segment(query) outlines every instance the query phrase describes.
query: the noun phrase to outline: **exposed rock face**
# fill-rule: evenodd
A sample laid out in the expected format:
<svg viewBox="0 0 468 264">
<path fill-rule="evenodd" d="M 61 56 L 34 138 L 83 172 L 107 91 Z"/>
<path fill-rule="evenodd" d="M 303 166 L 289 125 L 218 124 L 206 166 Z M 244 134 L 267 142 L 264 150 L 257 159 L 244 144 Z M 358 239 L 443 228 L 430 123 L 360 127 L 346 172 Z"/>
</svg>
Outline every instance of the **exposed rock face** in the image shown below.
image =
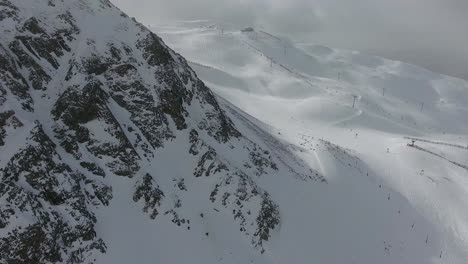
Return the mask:
<svg viewBox="0 0 468 264">
<path fill-rule="evenodd" d="M 258 139 L 258 131 L 251 131 L 248 124 L 243 125 L 244 130 L 239 130 L 232 120 L 243 124 L 247 121 L 226 112 L 213 94 L 189 67 L 186 61 L 167 47 L 159 37 L 122 13 L 108 1 L 34 0 L 15 2 L 0 0 L 0 137 L 0 263 L 93 263 L 95 256 L 106 252 L 106 242 L 96 233 L 96 211 L 112 202 L 115 177 L 123 177 L 134 183 L 133 200 L 153 221 L 170 221 L 177 225 L 190 227 L 190 219 L 199 216 L 183 213 L 186 195 L 201 195 L 206 203 L 233 214 L 233 218 L 252 245 L 263 252 L 263 245 L 270 237 L 270 231 L 276 228 L 281 220 L 279 209 L 269 194 L 256 183 L 257 177 L 269 177 L 269 174 L 304 175 L 312 171 L 296 172 L 274 153 L 276 149 Z M 151 169 L 167 155 L 168 150 L 177 151 L 178 159 L 172 164 L 165 164 L 165 174 Z M 200 194 L 194 192 L 186 180 L 210 181 L 211 192 Z M 184 168 L 184 175 L 166 175 L 172 166 Z M 175 184 L 166 184 L 174 178 Z"/>
<path fill-rule="evenodd" d="M 141 181 L 137 184 L 136 190 L 134 194 L 133 199 L 136 203 L 137 202 L 143 199 L 144 205 L 143 209 L 145 213 L 150 213 L 150 216 L 153 220 L 158 214 L 158 208 L 161 204 L 161 200 L 164 198 L 164 194 L 159 188 L 159 186 L 154 186 L 155 184 L 154 180 L 150 174 L 146 174 Z"/>
<path fill-rule="evenodd" d="M 83 253 L 94 251 L 105 252 L 105 245 L 103 241 L 96 237 L 94 226 L 97 220 L 92 210 L 95 206 L 108 204 L 112 196 L 110 187 L 89 179 L 79 172 L 70 168 L 56 151 L 56 146 L 44 132 L 41 125 L 37 124 L 31 131 L 24 149 L 15 154 L 1 170 L 0 194 L 2 198 L 2 206 L 0 210 L 0 228 L 9 230 L 6 236 L 0 239 L 0 257 L 7 263 L 33 263 L 60 262 L 75 263 L 75 261 L 84 261 Z M 18 224 L 19 217 L 29 219 L 30 223 Z M 81 244 L 76 249 L 75 244 Z"/>
</svg>

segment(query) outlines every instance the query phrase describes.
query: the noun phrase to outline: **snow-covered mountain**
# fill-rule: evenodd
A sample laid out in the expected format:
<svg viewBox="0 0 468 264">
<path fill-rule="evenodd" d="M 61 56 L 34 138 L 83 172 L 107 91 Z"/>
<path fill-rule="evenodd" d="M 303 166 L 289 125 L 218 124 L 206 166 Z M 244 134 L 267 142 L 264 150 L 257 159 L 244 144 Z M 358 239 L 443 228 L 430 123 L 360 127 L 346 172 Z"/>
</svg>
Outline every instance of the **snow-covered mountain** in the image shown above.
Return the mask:
<svg viewBox="0 0 468 264">
<path fill-rule="evenodd" d="M 466 83 L 399 63 L 315 46 L 299 48 L 294 44 L 266 33 L 251 31 L 241 33 L 218 25 L 205 27 L 206 21 L 153 29 L 191 61 L 189 62 L 172 50 L 155 34 L 105 0 L 0 0 L 0 263 L 351 263 L 465 263 L 468 258 L 468 218 L 464 210 L 468 204 L 467 154 L 463 143 L 466 139 Z M 370 69 L 375 69 L 375 82 L 370 82 Z M 415 146 L 405 145 L 412 140 L 406 137 L 418 138 Z M 357 95 L 352 108 L 352 95 Z"/>
<path fill-rule="evenodd" d="M 281 224 L 281 209 L 263 182 L 291 181 L 301 185 L 325 185 L 326 181 L 320 173 L 309 167 L 282 143 L 266 133 L 245 115 L 224 101 L 221 105 L 211 91 L 200 81 L 184 59 L 166 46 L 159 37 L 105 0 L 14 0 L 1 0 L 0 5 L 0 198 L 0 263 L 164 263 L 215 263 L 218 259 L 231 257 L 232 262 L 241 251 L 260 256 L 269 252 L 267 243 Z"/>
<path fill-rule="evenodd" d="M 271 242 L 276 244 L 273 259 L 279 263 L 301 263 L 305 260 L 315 263 L 466 263 L 468 259 L 468 215 L 466 211 L 468 204 L 468 85 L 466 81 L 434 73 L 416 66 L 350 51 L 338 50 L 307 43 L 298 43 L 257 29 L 245 30 L 226 24 L 209 21 L 183 21 L 152 27 L 169 45 L 182 54 L 204 82 L 219 95 L 264 123 L 271 134 L 290 144 L 290 148 L 308 164 L 322 173 L 329 183 L 305 194 L 290 188 L 291 198 L 302 211 L 284 214 L 279 237 Z"/>
</svg>

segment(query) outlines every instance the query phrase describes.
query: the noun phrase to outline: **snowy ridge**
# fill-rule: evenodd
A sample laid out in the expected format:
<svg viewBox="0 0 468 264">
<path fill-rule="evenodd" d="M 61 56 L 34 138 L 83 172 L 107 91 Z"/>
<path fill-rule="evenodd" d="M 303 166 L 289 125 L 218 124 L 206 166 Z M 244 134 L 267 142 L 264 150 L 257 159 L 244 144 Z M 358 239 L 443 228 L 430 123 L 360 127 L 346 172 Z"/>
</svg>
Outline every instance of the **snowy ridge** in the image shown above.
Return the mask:
<svg viewBox="0 0 468 264">
<path fill-rule="evenodd" d="M 349 51 L 334 50 L 319 46 L 293 43 L 261 31 L 255 32 L 225 31 L 190 28 L 190 32 L 183 28 L 172 28 L 172 30 L 159 30 L 155 26 L 154 31 L 160 33 L 164 39 L 193 62 L 220 70 L 216 71 L 194 67 L 199 75 L 213 86 L 225 88 L 216 92 L 233 101 L 234 89 L 261 96 L 268 95 L 277 101 L 296 99 L 298 103 L 314 105 L 316 98 L 326 102 L 320 104 L 323 115 L 314 118 L 315 121 L 328 122 L 326 112 L 338 113 L 342 111 L 348 112 L 353 103 L 353 95 L 357 96 L 357 109 L 362 110 L 363 114 L 351 119 L 357 125 L 385 131 L 401 131 L 414 134 L 420 131 L 431 133 L 459 133 L 466 132 L 466 108 L 464 104 L 467 97 L 467 85 L 465 81 L 434 73 L 411 65 Z M 218 79 L 220 75 L 231 76 L 222 85 Z M 301 107 L 300 112 L 293 115 L 308 115 L 307 108 Z M 246 108 L 251 102 L 245 102 Z M 190 47 L 185 43 L 192 43 Z M 374 122 L 367 121 L 374 118 Z M 315 109 L 311 109 L 312 115 Z"/>
</svg>

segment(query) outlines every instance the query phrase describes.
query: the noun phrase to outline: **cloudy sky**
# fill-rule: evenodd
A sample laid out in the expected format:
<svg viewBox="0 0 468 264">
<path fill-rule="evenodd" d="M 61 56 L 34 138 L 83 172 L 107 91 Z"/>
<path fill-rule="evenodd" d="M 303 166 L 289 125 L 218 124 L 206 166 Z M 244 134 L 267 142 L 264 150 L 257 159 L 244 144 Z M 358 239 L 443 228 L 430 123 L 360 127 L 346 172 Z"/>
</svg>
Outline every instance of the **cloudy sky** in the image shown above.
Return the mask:
<svg viewBox="0 0 468 264">
<path fill-rule="evenodd" d="M 146 24 L 155 24 L 172 20 L 189 20 L 206 19 L 233 23 L 241 27 L 251 25 L 260 26 L 273 33 L 286 35 L 293 39 L 302 40 L 337 48 L 351 49 L 409 62 L 439 72 L 468 79 L 468 0 L 270 0 L 111 0 L 124 11 Z"/>
</svg>

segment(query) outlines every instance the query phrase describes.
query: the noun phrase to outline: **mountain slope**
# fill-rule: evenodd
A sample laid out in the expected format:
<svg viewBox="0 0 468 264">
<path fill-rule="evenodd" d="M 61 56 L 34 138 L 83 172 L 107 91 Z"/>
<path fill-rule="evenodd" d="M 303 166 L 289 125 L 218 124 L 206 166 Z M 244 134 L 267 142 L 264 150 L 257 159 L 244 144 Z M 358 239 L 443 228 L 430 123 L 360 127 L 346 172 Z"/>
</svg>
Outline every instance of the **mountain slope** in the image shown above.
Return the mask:
<svg viewBox="0 0 468 264">
<path fill-rule="evenodd" d="M 388 132 L 411 134 L 441 133 L 467 134 L 467 110 L 465 105 L 468 94 L 468 85 L 465 81 L 431 72 L 412 65 L 351 51 L 336 50 L 311 44 L 297 43 L 262 31 L 244 32 L 237 30 L 223 30 L 205 21 L 205 26 L 189 23 L 181 23 L 168 27 L 153 27 L 154 31 L 161 35 L 172 47 L 183 54 L 189 61 L 194 62 L 193 67 L 203 80 L 218 93 L 243 109 L 249 108 L 247 112 L 259 117 L 252 105 L 252 101 L 260 101 L 271 110 L 271 116 L 262 116 L 260 120 L 275 122 L 277 115 L 281 115 L 282 119 L 292 117 L 323 125 L 354 126 Z M 277 104 L 282 105 L 281 111 L 272 112 Z M 353 95 L 357 98 L 353 109 Z M 301 107 L 290 108 L 293 103 Z"/>
<path fill-rule="evenodd" d="M 283 262 L 307 260 L 323 263 L 465 263 L 468 258 L 468 228 L 468 217 L 466 213 L 468 188 L 466 164 L 468 124 L 467 115 L 468 85 L 466 81 L 431 72 L 412 65 L 350 51 L 337 50 L 306 43 L 297 43 L 259 30 L 245 31 L 210 21 L 182 22 L 152 27 L 172 47 L 185 56 L 202 80 L 216 93 L 249 114 L 262 121 L 266 130 L 289 144 L 289 148 L 326 177 L 328 185 L 303 195 L 293 187 L 288 188 L 304 201 L 295 204 L 307 207 L 299 218 L 314 225 L 301 224 L 292 217 L 282 220 L 280 239 L 274 241 L 281 245 L 274 250 Z M 298 215 L 297 210 L 286 215 Z"/>
<path fill-rule="evenodd" d="M 277 181 L 281 178 L 304 184 L 326 184 L 325 179 L 293 154 L 279 141 L 271 137 L 268 143 L 249 120 L 225 111 L 211 91 L 200 81 L 182 57 L 168 48 L 159 37 L 121 12 L 108 1 L 79 0 L 16 1 L 0 0 L 0 7 L 0 179 L 0 263 L 128 263 L 132 261 L 149 262 L 156 251 L 164 263 L 179 262 L 190 255 L 177 255 L 175 242 L 200 243 L 200 250 L 206 252 L 196 262 L 215 262 L 220 252 L 208 253 L 212 246 L 208 239 L 216 235 L 224 239 L 223 247 L 229 248 L 228 239 L 233 238 L 235 247 L 260 256 L 269 249 L 266 245 L 281 222 L 280 208 L 260 181 Z M 154 238 L 170 247 L 171 257 L 164 260 L 163 249 L 153 242 Z M 139 240 L 148 250 L 141 251 Z"/>
</svg>

